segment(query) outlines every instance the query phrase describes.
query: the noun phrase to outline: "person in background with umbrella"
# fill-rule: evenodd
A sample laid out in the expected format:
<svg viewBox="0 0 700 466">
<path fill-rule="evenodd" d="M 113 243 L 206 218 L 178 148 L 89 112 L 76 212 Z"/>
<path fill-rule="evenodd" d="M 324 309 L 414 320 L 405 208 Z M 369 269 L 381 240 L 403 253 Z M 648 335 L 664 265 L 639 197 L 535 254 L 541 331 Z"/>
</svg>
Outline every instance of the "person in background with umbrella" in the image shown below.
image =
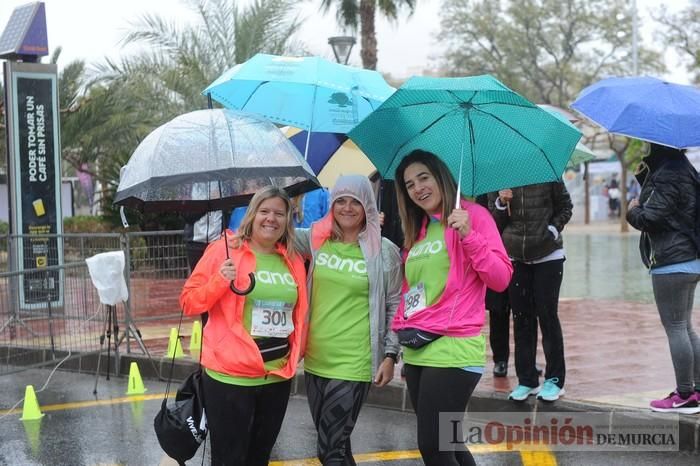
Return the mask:
<svg viewBox="0 0 700 466">
<path fill-rule="evenodd" d="M 509 287 L 509 297 L 513 315 L 515 350 L 515 366 L 519 384 L 509 395 L 511 400 L 522 401 L 532 394 L 545 401 L 554 401 L 564 394 L 565 370 L 563 337 L 558 314 L 558 302 L 565 257 L 561 232 L 572 216 L 573 204 L 563 182 L 548 182 L 511 189 L 505 189 L 489 195 L 489 206 L 502 234 L 503 241 L 513 264 L 513 277 Z M 538 323 L 541 330 L 546 364 L 544 385 L 540 387 L 536 360 Z"/>
<path fill-rule="evenodd" d="M 485 363 L 485 339 L 481 332 L 485 317 L 485 296 L 487 287 L 497 291 L 507 289 L 513 269 L 489 211 L 473 202 L 459 198 L 456 183 L 444 162 L 432 153 L 417 149 L 406 156 L 397 167 L 395 177 L 398 202 L 405 238 L 403 298 L 395 315 L 392 328 L 398 332 L 400 341 L 403 345 L 407 387 L 417 418 L 417 440 L 423 461 L 429 466 L 474 465 L 474 458 L 461 441 L 456 451 L 441 451 L 439 439 L 451 428 L 449 423 L 440 423 L 440 413 L 458 413 L 461 421 L 471 395 L 482 375 Z"/>
<path fill-rule="evenodd" d="M 494 377 L 506 377 L 508 370 L 508 362 L 510 354 L 510 316 L 511 312 L 507 289 L 502 292 L 496 292 L 487 288 L 485 302 L 486 308 L 489 312 L 489 341 L 491 348 L 494 365 L 493 373 Z M 488 208 L 488 194 L 483 194 L 476 197 L 475 201 L 483 207 Z"/>
<path fill-rule="evenodd" d="M 310 304 L 308 334 L 304 359 L 306 392 L 312 417 L 318 433 L 317 440 L 318 459 L 325 465 L 355 465 L 351 449 L 350 436 L 372 382 L 380 387 L 392 380 L 399 349 L 397 336 L 388 328 L 401 298 L 401 260 L 397 246 L 380 236 L 380 222 L 373 191 L 369 179 L 360 175 L 347 175 L 339 177 L 331 193 L 331 209 L 327 215 L 308 229 L 297 229 L 295 243 L 301 254 L 310 260 L 309 281 Z"/>
<path fill-rule="evenodd" d="M 287 408 L 291 385 L 300 356 L 307 310 L 304 260 L 294 251 L 291 203 L 285 192 L 272 185 L 260 190 L 253 196 L 245 216 L 234 238 L 229 240 L 230 231 L 209 246 L 184 287 L 179 301 L 187 316 L 209 311 L 209 321 L 204 330 L 201 363 L 203 367 L 203 394 L 211 442 L 212 465 L 266 466 Z M 250 287 L 254 276 L 254 286 L 247 296 L 234 293 L 234 289 Z"/>
<path fill-rule="evenodd" d="M 653 411 L 691 414 L 700 412 L 700 338 L 693 327 L 692 313 L 695 289 L 700 278 L 700 260 L 698 256 L 698 198 L 698 174 L 682 150 L 651 143 L 650 154 L 643 159 L 635 174 L 642 187 L 639 198 L 630 200 L 627 220 L 633 227 L 641 231 L 640 248 L 642 261 L 650 271 L 654 295 L 661 322 L 667 334 L 676 381 L 676 389 L 665 398 L 651 401 L 650 406 Z"/>
<path fill-rule="evenodd" d="M 329 197 L 328 190 L 324 187 L 295 196 L 291 198 L 293 209 L 293 223 L 296 228 L 309 228 L 313 222 L 319 220 L 325 216 L 329 209 Z M 227 227 L 233 231 L 237 230 L 246 211 L 246 207 L 238 207 L 233 210 Z"/>
<path fill-rule="evenodd" d="M 620 213 L 621 198 L 620 200 L 621 193 L 618 181 L 616 177 L 616 173 L 613 173 L 611 179 L 607 185 L 607 190 L 609 209 L 609 217 L 619 217 Z"/>
<path fill-rule="evenodd" d="M 186 213 L 182 215 L 185 222 L 183 230 L 183 240 L 185 244 L 185 252 L 190 275 L 195 268 L 197 264 L 202 257 L 208 245 L 220 237 L 224 227 L 224 216 L 221 210 L 202 213 Z M 219 190 L 211 187 L 211 183 L 206 183 L 208 193 L 203 195 L 211 198 L 213 194 L 218 198 L 220 195 Z M 208 318 L 208 312 L 200 313 L 200 317 L 202 324 L 202 328 L 206 325 Z M 195 189 L 201 189 L 201 185 L 195 185 Z"/>
<path fill-rule="evenodd" d="M 218 210 L 202 214 L 198 213 L 190 214 L 192 213 L 184 214 L 185 225 L 183 231 L 183 239 L 185 243 L 186 258 L 190 272 L 193 271 L 202 256 L 209 243 L 219 238 L 223 229 L 224 216 L 222 211 Z"/>
</svg>

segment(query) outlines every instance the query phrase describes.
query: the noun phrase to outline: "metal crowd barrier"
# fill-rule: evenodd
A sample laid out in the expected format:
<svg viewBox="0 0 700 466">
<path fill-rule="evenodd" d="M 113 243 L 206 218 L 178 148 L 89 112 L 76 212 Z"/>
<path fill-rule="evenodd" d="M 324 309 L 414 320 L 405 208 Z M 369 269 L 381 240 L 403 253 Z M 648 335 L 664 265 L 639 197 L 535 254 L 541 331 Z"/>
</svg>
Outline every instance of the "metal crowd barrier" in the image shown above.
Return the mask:
<svg viewBox="0 0 700 466">
<path fill-rule="evenodd" d="M 123 250 L 128 266 L 124 273 L 129 293 L 128 301 L 116 307 L 116 317 L 121 333 L 118 337 L 118 348 L 128 353 L 140 346 L 145 353 L 139 327 L 160 326 L 178 321 L 180 314 L 178 299 L 183 284 L 188 274 L 182 230 L 146 232 L 44 235 L 26 235 L 8 235 L 0 237 L 0 284 L 0 376 L 31 367 L 53 364 L 60 360 L 82 357 L 101 352 L 100 342 L 107 330 L 105 306 L 101 304 L 96 290 L 91 281 L 85 259 L 101 252 Z M 22 249 L 26 258 L 32 243 L 36 248 L 37 240 L 46 239 L 48 261 L 59 265 L 37 267 L 25 261 L 23 270 L 9 271 L 9 262 Z M 63 261 L 58 261 L 58 244 L 63 246 Z M 46 288 L 52 288 L 55 292 L 50 294 Z"/>
</svg>

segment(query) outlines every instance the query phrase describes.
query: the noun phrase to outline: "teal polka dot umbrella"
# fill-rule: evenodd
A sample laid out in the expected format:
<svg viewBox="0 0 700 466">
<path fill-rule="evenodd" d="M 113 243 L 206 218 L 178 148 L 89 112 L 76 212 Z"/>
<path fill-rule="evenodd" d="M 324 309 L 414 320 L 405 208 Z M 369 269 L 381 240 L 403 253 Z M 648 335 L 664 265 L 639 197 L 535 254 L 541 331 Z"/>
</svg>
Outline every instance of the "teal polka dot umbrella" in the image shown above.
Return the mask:
<svg viewBox="0 0 700 466">
<path fill-rule="evenodd" d="M 557 118 L 508 88 L 490 75 L 461 78 L 413 77 L 349 133 L 350 137 L 370 159 L 383 177 L 391 179 L 402 158 L 417 148 L 433 152 L 446 163 L 460 186 L 460 191 L 469 197 L 506 188 L 559 180 L 581 135 L 577 128 L 562 119 Z"/>
</svg>

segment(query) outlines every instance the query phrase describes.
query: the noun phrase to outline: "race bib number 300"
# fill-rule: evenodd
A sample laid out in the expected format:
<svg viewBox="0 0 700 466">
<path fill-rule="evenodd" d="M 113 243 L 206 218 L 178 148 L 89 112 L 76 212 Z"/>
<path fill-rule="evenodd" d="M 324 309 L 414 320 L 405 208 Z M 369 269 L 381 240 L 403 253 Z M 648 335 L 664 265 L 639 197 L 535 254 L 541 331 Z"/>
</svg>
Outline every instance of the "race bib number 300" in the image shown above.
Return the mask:
<svg viewBox="0 0 700 466">
<path fill-rule="evenodd" d="M 407 320 L 412 315 L 426 308 L 426 291 L 423 283 L 419 281 L 419 283 L 406 292 L 404 296 L 404 315 Z"/>
<path fill-rule="evenodd" d="M 277 301 L 260 301 L 256 300 L 253 305 L 252 312 L 251 335 L 255 337 L 273 337 L 284 338 L 288 336 L 293 332 L 294 328 L 292 320 L 292 312 L 293 306 L 289 303 Z"/>
</svg>

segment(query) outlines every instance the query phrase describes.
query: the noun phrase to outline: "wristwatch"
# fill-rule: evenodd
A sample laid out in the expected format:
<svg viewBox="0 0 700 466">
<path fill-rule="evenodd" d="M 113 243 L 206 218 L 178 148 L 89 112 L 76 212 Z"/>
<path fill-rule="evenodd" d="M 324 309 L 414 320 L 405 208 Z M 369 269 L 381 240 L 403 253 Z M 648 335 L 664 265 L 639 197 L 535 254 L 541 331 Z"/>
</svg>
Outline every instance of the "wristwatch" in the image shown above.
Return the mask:
<svg viewBox="0 0 700 466">
<path fill-rule="evenodd" d="M 390 353 L 385 353 L 385 358 L 390 358 L 394 361 L 395 365 L 398 361 L 398 354 L 396 353 L 392 353 L 388 352 Z"/>
</svg>

